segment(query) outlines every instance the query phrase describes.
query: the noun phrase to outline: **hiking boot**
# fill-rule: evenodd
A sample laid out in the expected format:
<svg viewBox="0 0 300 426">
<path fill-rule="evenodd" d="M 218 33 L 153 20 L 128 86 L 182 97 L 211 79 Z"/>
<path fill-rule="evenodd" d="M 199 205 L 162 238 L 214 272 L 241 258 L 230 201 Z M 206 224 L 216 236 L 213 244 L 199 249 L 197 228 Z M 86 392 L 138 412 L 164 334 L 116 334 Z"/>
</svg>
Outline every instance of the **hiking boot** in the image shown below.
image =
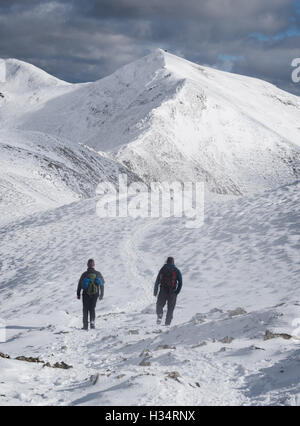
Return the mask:
<svg viewBox="0 0 300 426">
<path fill-rule="evenodd" d="M 161 317 L 157 317 L 157 325 L 160 325 L 162 320 L 162 318 Z"/>
<path fill-rule="evenodd" d="M 86 327 L 82 327 L 81 331 L 82 330 L 88 331 L 88 328 Z"/>
<path fill-rule="evenodd" d="M 91 329 L 95 329 L 95 324 L 94 323 L 90 323 L 90 327 Z"/>
</svg>

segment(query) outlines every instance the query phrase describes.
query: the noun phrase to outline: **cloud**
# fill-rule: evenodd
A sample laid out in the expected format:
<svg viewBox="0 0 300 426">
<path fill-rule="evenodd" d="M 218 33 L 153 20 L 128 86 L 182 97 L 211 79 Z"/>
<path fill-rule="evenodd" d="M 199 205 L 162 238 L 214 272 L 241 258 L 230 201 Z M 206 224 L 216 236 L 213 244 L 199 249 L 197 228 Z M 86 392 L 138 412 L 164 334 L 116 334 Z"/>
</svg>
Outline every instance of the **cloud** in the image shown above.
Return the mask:
<svg viewBox="0 0 300 426">
<path fill-rule="evenodd" d="M 285 28 L 294 7 L 294 0 L 239 0 L 237 5 L 237 0 L 189 0 L 183 3 L 182 0 L 151 0 L 147 1 L 135 0 L 87 0 L 87 14 L 100 19 L 106 18 L 123 19 L 162 19 L 189 20 L 193 23 L 197 23 L 199 27 L 203 25 L 206 28 L 215 30 L 219 33 L 226 35 L 232 33 L 235 37 L 238 30 L 239 33 L 246 33 L 250 31 L 262 31 L 268 34 L 274 34 Z"/>
<path fill-rule="evenodd" d="M 274 82 L 295 91 L 299 89 L 290 85 L 291 59 L 300 56 L 298 30 L 300 26 L 300 15 L 296 13 L 296 0 L 189 0 L 111 0 L 58 0 L 54 1 L 22 0 L 0 0 L 0 57 L 16 57 L 32 63 L 61 78 L 71 81 L 85 81 L 92 80 L 105 76 L 124 64 L 133 61 L 157 47 L 165 48 L 190 60 L 207 64 L 231 71 L 251 75 Z"/>
</svg>

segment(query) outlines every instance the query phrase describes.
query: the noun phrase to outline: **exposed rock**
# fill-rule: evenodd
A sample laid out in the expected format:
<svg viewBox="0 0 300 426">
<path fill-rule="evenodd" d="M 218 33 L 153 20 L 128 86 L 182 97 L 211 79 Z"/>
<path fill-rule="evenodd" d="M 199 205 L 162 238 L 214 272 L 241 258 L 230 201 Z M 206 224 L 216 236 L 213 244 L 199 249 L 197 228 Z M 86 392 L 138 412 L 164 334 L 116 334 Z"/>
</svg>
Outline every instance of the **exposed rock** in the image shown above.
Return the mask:
<svg viewBox="0 0 300 426">
<path fill-rule="evenodd" d="M 144 349 L 139 356 L 140 357 L 150 357 L 150 350 L 148 349 Z"/>
<path fill-rule="evenodd" d="M 205 314 L 199 313 L 197 313 L 192 319 L 193 322 L 196 323 L 204 323 L 206 319 L 207 318 Z"/>
<path fill-rule="evenodd" d="M 63 362 L 58 362 L 53 365 L 52 368 L 64 369 L 68 370 L 66 369 L 70 369 L 74 367 L 72 366 L 67 364 L 62 361 Z"/>
<path fill-rule="evenodd" d="M 192 346 L 192 349 L 205 346 L 208 344 L 204 341 L 202 342 L 199 343 L 199 344 Z"/>
<path fill-rule="evenodd" d="M 24 362 L 34 363 L 43 364 L 43 367 L 55 368 L 64 369 L 69 369 L 74 367 L 62 362 L 58 362 L 53 365 L 52 365 L 48 362 L 46 362 L 42 360 L 41 361 L 39 357 L 33 357 L 19 356 L 14 359 L 16 360 Z M 0 357 L 2 358 L 11 359 L 9 355 L 6 355 L 0 352 Z"/>
<path fill-rule="evenodd" d="M 274 333 L 269 330 L 266 330 L 264 338 L 265 341 L 268 340 L 281 337 L 282 338 L 288 340 L 292 338 L 292 336 L 288 334 L 284 333 Z"/>
<path fill-rule="evenodd" d="M 239 307 L 233 310 L 229 311 L 228 312 L 228 316 L 231 318 L 235 316 L 243 315 L 247 313 L 243 308 Z"/>
<path fill-rule="evenodd" d="M 20 356 L 15 358 L 16 360 L 21 361 L 32 363 L 40 363 L 44 364 L 46 363 L 38 358 L 40 357 L 30 357 Z"/>
<path fill-rule="evenodd" d="M 73 368 L 73 366 L 67 364 L 62 361 L 63 362 L 58 362 L 53 365 L 52 366 L 49 362 L 45 363 L 44 362 L 44 367 L 54 368 L 61 369 L 65 369 L 65 370 Z"/>
<path fill-rule="evenodd" d="M 98 382 L 99 376 L 98 372 L 97 374 L 93 375 L 90 377 L 90 382 L 91 380 L 92 385 L 94 385 Z"/>
<path fill-rule="evenodd" d="M 38 330 L 43 331 L 49 329 L 50 330 L 54 328 L 52 325 L 47 325 L 49 326 L 42 327 Z"/>
<path fill-rule="evenodd" d="M 160 345 L 154 350 L 158 351 L 156 350 L 165 350 L 170 349 L 175 350 L 176 348 L 175 346 L 171 346 L 166 344 L 162 345 Z"/>
<path fill-rule="evenodd" d="M 234 339 L 234 338 L 227 336 L 222 339 L 218 341 L 222 343 L 225 344 L 230 344 Z"/>
<path fill-rule="evenodd" d="M 121 379 L 121 378 L 125 377 L 125 374 L 121 374 L 117 376 L 117 379 Z"/>
<path fill-rule="evenodd" d="M 258 347 L 254 345 L 253 346 L 252 344 L 251 349 L 256 350 L 261 350 L 265 351 L 265 349 L 263 348 Z"/>
<path fill-rule="evenodd" d="M 139 330 L 129 330 L 128 333 L 130 335 L 138 335 L 139 334 Z"/>
<path fill-rule="evenodd" d="M 135 379 L 136 377 L 149 376 L 156 376 L 156 374 L 148 372 L 143 372 L 139 374 L 138 373 L 135 377 L 134 375 Z"/>
<path fill-rule="evenodd" d="M 223 311 L 222 310 L 217 308 L 214 308 L 209 311 L 210 314 L 219 313 L 223 313 Z"/>
<path fill-rule="evenodd" d="M 150 360 L 150 358 L 148 357 L 144 358 L 139 364 L 139 366 L 149 366 L 151 365 Z"/>
<path fill-rule="evenodd" d="M 10 356 L 6 354 L 0 352 L 0 358 L 9 359 L 10 359 Z"/>
<path fill-rule="evenodd" d="M 180 377 L 181 377 L 179 373 L 180 372 L 174 371 L 170 372 L 166 372 L 165 374 L 167 375 L 167 378 L 173 379 L 179 382 L 181 382 L 177 379 Z"/>
</svg>

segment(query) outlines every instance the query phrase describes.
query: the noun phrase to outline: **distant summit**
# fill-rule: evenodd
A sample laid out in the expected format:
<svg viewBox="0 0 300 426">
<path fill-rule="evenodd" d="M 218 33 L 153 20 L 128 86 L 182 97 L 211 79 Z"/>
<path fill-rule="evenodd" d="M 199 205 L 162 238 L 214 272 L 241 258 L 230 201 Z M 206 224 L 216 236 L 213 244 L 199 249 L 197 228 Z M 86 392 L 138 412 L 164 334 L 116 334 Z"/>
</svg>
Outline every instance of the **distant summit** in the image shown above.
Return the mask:
<svg viewBox="0 0 300 426">
<path fill-rule="evenodd" d="M 95 82 L 80 84 L 67 84 L 28 64 L 14 60 L 5 61 L 8 72 L 8 82 L 0 85 L 0 92 L 5 95 L 0 102 L 0 123 L 23 130 L 35 131 L 65 139 L 71 148 L 83 144 L 120 163 L 145 182 L 170 180 L 191 181 L 204 181 L 208 190 L 222 194 L 239 194 L 259 192 L 293 182 L 300 177 L 300 131 L 299 126 L 300 98 L 284 91 L 262 80 L 221 71 L 193 63 L 161 49 L 156 49 L 148 55 L 121 68 L 109 76 Z"/>
<path fill-rule="evenodd" d="M 38 90 L 44 87 L 48 87 L 60 85 L 67 85 L 69 84 L 52 76 L 46 72 L 35 66 L 31 64 L 15 59 L 0 59 L 0 74 L 2 77 L 2 83 L 6 83 L 10 85 L 11 89 L 13 87 L 20 90 Z"/>
</svg>

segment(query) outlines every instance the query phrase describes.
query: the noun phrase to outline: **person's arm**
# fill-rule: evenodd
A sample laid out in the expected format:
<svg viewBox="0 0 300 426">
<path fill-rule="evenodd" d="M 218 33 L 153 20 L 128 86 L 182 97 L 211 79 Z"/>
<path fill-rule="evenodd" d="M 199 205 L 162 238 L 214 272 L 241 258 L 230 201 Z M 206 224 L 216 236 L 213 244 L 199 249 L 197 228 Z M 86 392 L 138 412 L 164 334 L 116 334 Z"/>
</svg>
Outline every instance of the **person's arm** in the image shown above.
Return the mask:
<svg viewBox="0 0 300 426">
<path fill-rule="evenodd" d="M 105 282 L 103 277 L 101 273 L 98 271 L 97 275 L 100 280 L 100 286 L 99 284 L 100 292 L 99 299 L 102 300 L 104 296 L 104 284 Z"/>
<path fill-rule="evenodd" d="M 82 287 L 82 282 L 84 278 L 84 275 L 86 274 L 82 274 L 79 280 L 77 288 L 77 298 L 80 299 Z"/>
<path fill-rule="evenodd" d="M 178 285 L 176 290 L 176 294 L 179 294 L 182 288 L 182 275 L 179 269 L 175 268 L 177 269 L 177 279 Z"/>
<path fill-rule="evenodd" d="M 104 284 L 102 285 L 100 285 L 100 292 L 99 299 L 102 300 L 104 296 Z"/>
<path fill-rule="evenodd" d="M 98 275 L 101 280 L 104 285 L 105 283 L 105 281 L 103 275 L 102 276 L 101 272 L 98 271 Z"/>
<path fill-rule="evenodd" d="M 155 282 L 154 289 L 154 296 L 156 297 L 158 292 L 158 288 L 160 283 L 161 277 L 161 271 L 159 271 L 157 278 Z"/>
</svg>

